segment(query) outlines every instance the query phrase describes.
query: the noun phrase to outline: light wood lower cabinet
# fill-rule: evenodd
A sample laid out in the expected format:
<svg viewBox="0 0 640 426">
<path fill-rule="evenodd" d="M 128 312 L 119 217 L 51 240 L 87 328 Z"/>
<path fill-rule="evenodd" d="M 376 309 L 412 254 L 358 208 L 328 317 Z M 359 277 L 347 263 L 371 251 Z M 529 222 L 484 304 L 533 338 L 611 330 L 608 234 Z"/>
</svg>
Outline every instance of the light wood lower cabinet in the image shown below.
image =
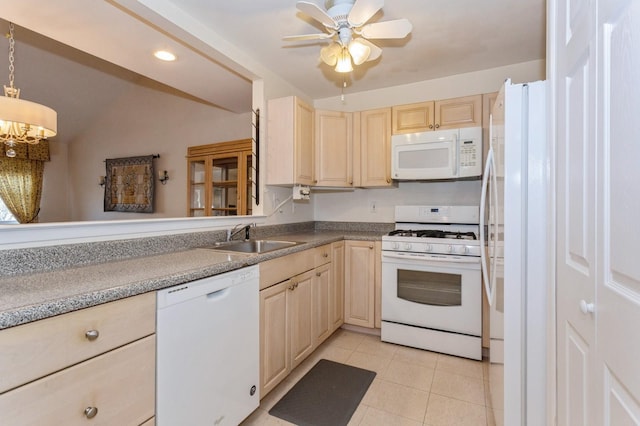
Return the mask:
<svg viewBox="0 0 640 426">
<path fill-rule="evenodd" d="M 30 425 L 80 425 L 89 422 L 105 425 L 140 425 L 154 415 L 155 393 L 155 334 L 64 370 L 0 395 L 0 411 L 3 425 L 9 426 Z"/>
<path fill-rule="evenodd" d="M 345 268 L 345 244 L 343 240 L 338 242 L 332 243 L 331 247 L 332 255 L 330 293 L 329 311 L 331 328 L 332 332 L 338 329 L 344 322 L 344 290 Z"/>
<path fill-rule="evenodd" d="M 313 328 L 313 307 L 314 303 L 313 299 L 315 275 L 313 270 L 297 276 L 291 279 L 291 284 L 288 288 L 288 307 L 291 348 L 291 360 L 290 365 L 292 369 L 301 363 L 314 349 Z"/>
<path fill-rule="evenodd" d="M 333 244 L 324 246 L 261 263 L 260 319 L 261 399 L 265 396 L 337 329 L 335 316 L 337 299 L 341 299 L 342 291 L 334 288 L 334 276 L 333 261 L 343 266 L 342 249 L 334 250 Z M 295 276 L 272 285 L 273 279 L 282 278 L 282 270 L 299 272 Z M 343 247 L 344 243 L 340 241 L 336 247 Z M 342 299 L 338 304 L 342 307 Z M 343 280 L 338 280 L 339 286 Z"/>
<path fill-rule="evenodd" d="M 345 241 L 345 248 L 345 323 L 363 327 L 374 328 L 375 324 L 376 288 L 376 264 L 380 262 L 379 250 L 376 249 L 376 242 L 370 241 Z"/>
<path fill-rule="evenodd" d="M 155 413 L 155 292 L 117 301 L 0 331 L 0 414 L 0 424 L 9 426 L 43 424 L 68 425 L 85 424 L 88 420 L 95 424 L 117 424 L 138 425 L 149 421 Z"/>
<path fill-rule="evenodd" d="M 260 375 L 261 390 L 260 394 L 262 398 L 285 378 L 290 373 L 289 343 L 288 298 L 288 288 L 291 284 L 290 279 L 260 291 L 260 360 L 261 364 Z"/>
<path fill-rule="evenodd" d="M 332 281 L 332 271 L 331 264 L 326 264 L 318 267 L 314 271 L 313 297 L 314 333 L 314 346 L 317 347 L 328 338 L 333 331 L 330 315 L 330 304 Z"/>
</svg>

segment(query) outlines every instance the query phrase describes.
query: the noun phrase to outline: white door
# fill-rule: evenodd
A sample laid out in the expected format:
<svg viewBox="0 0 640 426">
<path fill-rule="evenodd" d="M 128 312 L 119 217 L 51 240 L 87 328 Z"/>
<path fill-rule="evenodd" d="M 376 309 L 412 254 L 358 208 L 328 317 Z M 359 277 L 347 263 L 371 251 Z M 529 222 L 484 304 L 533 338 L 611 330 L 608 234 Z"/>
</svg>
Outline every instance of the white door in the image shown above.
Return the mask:
<svg viewBox="0 0 640 426">
<path fill-rule="evenodd" d="M 640 156 L 640 122 L 635 116 L 640 109 L 640 93 L 636 80 L 640 72 L 640 2 L 636 0 L 549 1 L 551 13 L 551 76 L 555 83 L 555 133 L 557 152 L 557 245 L 556 250 L 557 284 L 557 425 L 617 425 L 640 424 L 640 341 L 637 330 L 640 319 L 640 268 L 634 244 L 640 235 L 638 222 L 640 170 L 636 159 Z"/>
<path fill-rule="evenodd" d="M 596 374 L 603 380 L 598 406 L 603 405 L 604 425 L 640 424 L 640 336 L 638 329 L 640 322 L 640 268 L 637 246 L 640 235 L 640 169 L 638 161 L 640 157 L 640 122 L 637 115 L 640 110 L 640 90 L 637 79 L 640 74 L 640 0 L 610 0 L 599 2 L 597 15 L 598 53 L 600 59 L 598 63 L 597 142 L 598 147 L 596 169 L 599 177 L 596 189 L 598 204 L 596 227 L 598 244 L 596 249 L 597 269 L 595 317 L 598 354 Z"/>
</svg>

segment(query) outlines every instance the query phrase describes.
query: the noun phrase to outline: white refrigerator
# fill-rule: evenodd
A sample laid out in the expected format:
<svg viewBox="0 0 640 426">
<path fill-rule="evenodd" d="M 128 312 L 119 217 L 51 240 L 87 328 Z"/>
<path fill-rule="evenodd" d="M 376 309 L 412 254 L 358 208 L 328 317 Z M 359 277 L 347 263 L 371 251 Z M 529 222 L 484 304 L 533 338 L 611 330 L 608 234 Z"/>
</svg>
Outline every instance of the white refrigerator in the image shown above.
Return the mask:
<svg viewBox="0 0 640 426">
<path fill-rule="evenodd" d="M 524 84 L 514 84 L 507 80 L 498 95 L 491 115 L 490 146 L 483 176 L 481 204 L 481 218 L 485 218 L 485 226 L 481 226 L 481 244 L 486 243 L 486 250 L 482 254 L 482 266 L 484 286 L 490 306 L 490 353 L 489 388 L 492 410 L 497 424 L 512 425 L 543 425 L 546 420 L 546 345 L 548 246 L 547 242 L 549 178 L 550 167 L 546 138 L 546 82 L 542 81 Z"/>
</svg>

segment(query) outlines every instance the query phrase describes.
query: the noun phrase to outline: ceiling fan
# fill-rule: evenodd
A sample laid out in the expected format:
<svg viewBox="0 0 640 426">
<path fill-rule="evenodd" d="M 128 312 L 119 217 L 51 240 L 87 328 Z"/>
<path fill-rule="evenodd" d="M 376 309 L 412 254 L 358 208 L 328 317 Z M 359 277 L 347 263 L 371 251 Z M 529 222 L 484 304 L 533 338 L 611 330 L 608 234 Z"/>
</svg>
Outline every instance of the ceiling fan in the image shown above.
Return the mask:
<svg viewBox="0 0 640 426">
<path fill-rule="evenodd" d="M 289 36 L 282 38 L 286 41 L 301 41 L 323 39 L 333 39 L 332 43 L 322 48 L 320 54 L 322 60 L 329 66 L 335 66 L 335 71 L 344 73 L 353 71 L 352 64 L 359 65 L 365 62 L 377 59 L 382 53 L 381 49 L 367 39 L 400 39 L 405 37 L 412 31 L 412 24 L 406 19 L 402 19 L 366 24 L 384 5 L 384 0 L 325 0 L 325 10 L 313 3 L 299 0 L 296 4 L 297 9 L 323 24 L 327 32 L 325 33 Z"/>
</svg>

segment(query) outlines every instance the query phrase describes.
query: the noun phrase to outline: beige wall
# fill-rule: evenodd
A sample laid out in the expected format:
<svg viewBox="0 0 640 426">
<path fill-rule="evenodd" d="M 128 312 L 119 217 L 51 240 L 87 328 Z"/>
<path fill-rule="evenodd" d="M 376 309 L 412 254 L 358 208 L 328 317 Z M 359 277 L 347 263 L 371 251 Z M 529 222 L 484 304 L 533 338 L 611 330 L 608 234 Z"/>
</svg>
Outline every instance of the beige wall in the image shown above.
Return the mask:
<svg viewBox="0 0 640 426">
<path fill-rule="evenodd" d="M 129 90 L 125 90 L 92 121 L 78 137 L 67 143 L 53 144 L 52 161 L 45 166 L 45 181 L 41 214 L 42 222 L 59 221 L 78 221 L 116 219 L 145 219 L 167 217 L 184 217 L 186 210 L 186 151 L 189 146 L 251 137 L 251 114 L 234 114 L 185 98 L 147 87 L 131 84 Z M 156 170 L 167 170 L 170 178 L 165 186 L 156 181 L 155 202 L 155 212 L 151 214 L 108 212 L 103 212 L 103 200 L 104 190 L 98 184 L 98 177 L 105 174 L 105 159 L 143 155 L 160 154 L 160 158 L 155 161 Z"/>
</svg>

